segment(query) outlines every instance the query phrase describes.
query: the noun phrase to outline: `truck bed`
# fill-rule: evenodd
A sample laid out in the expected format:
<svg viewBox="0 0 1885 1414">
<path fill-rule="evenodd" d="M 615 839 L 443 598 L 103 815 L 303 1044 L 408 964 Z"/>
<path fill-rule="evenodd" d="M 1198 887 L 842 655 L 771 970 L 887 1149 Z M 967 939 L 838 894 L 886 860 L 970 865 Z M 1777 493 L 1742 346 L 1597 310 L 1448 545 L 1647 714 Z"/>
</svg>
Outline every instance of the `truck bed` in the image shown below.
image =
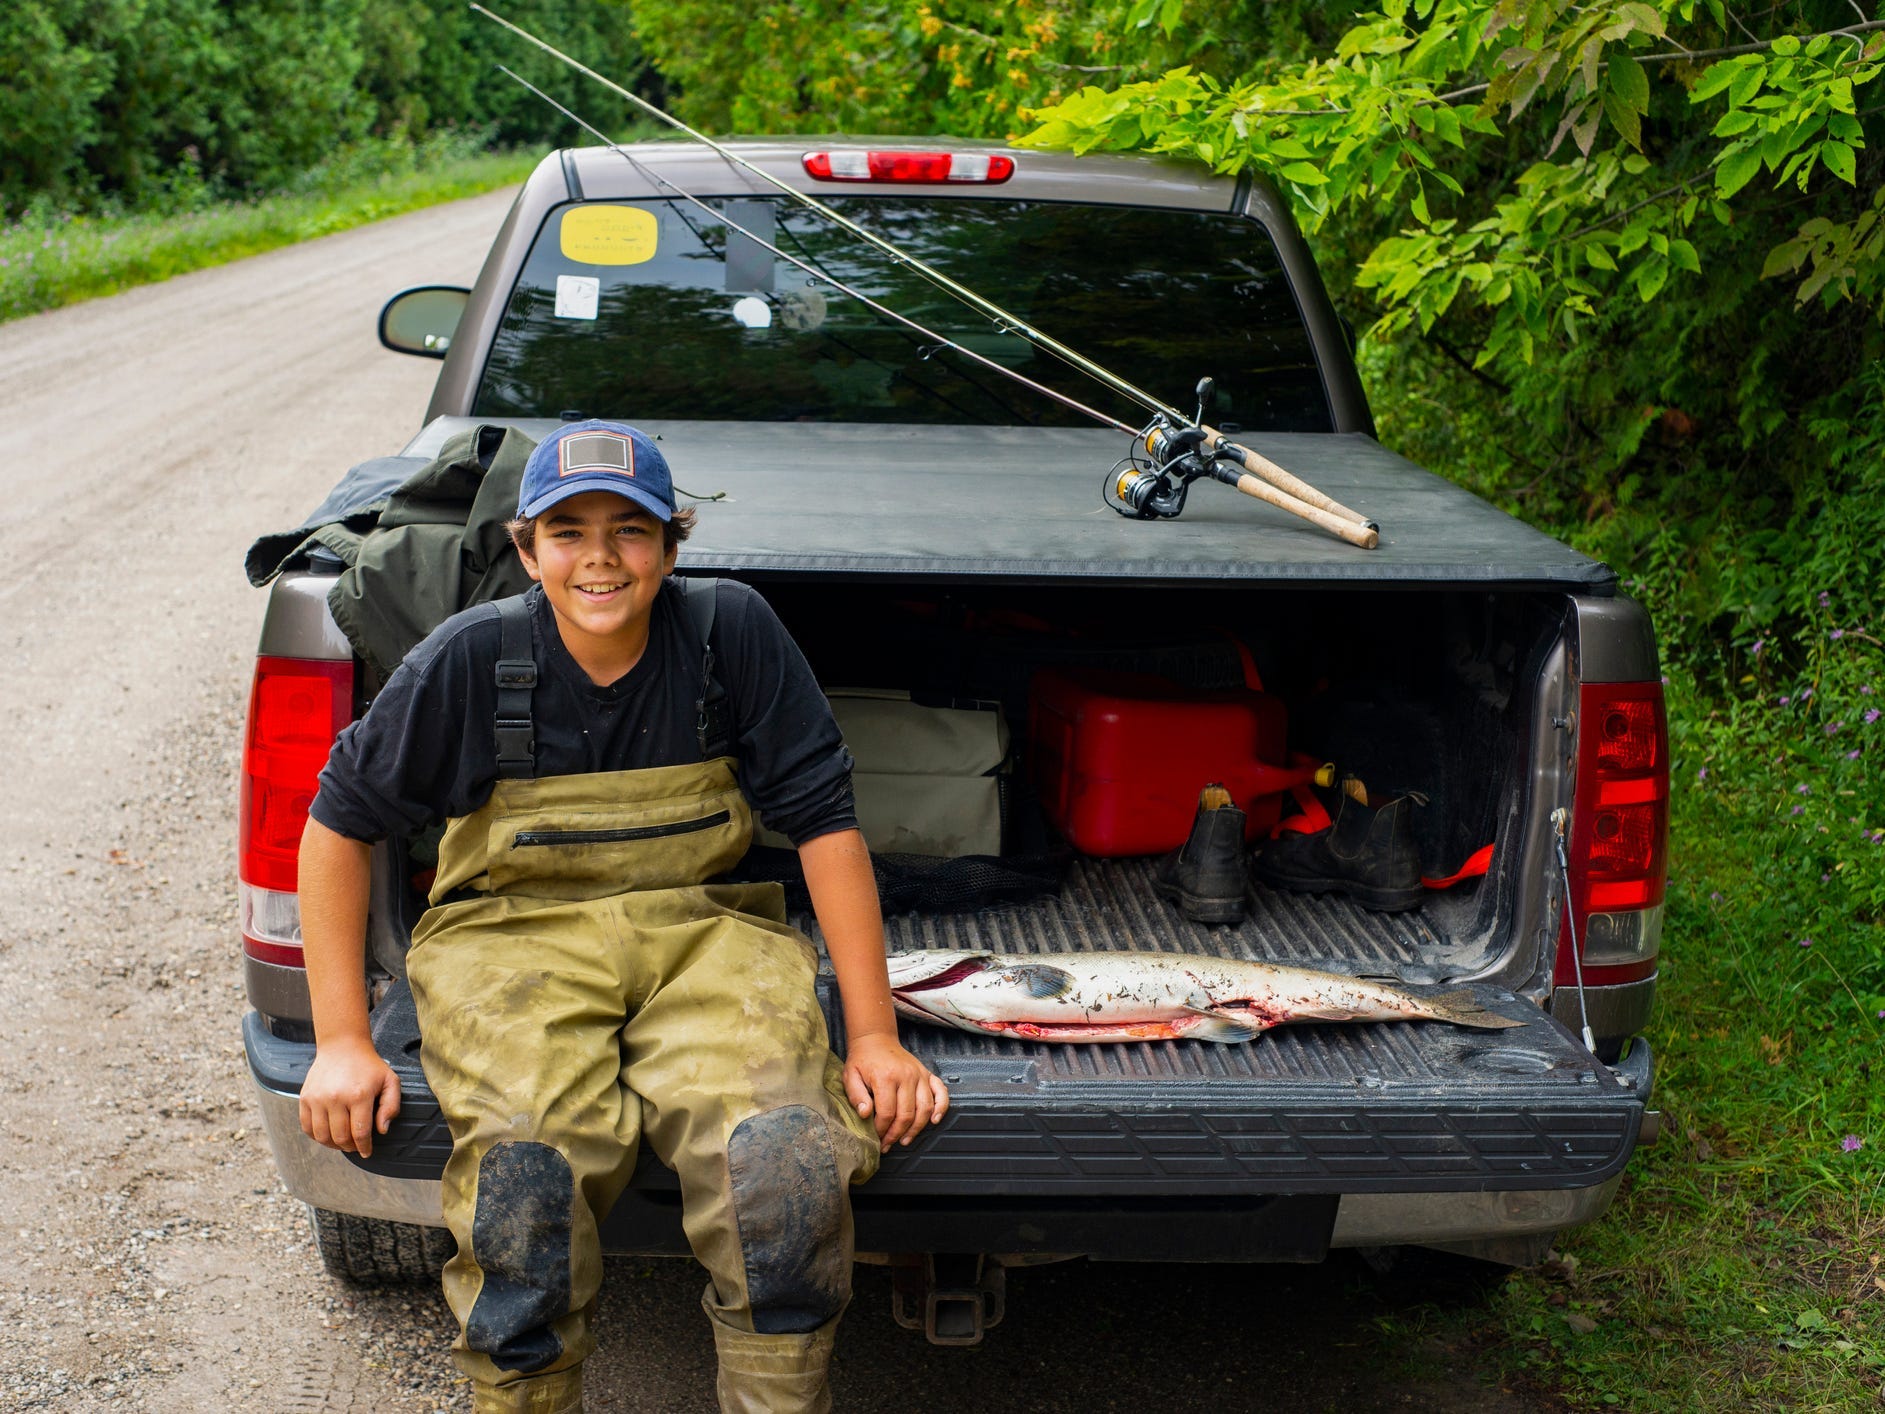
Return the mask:
<svg viewBox="0 0 1885 1414">
<path fill-rule="evenodd" d="M 1024 903 L 946 914 L 907 912 L 885 918 L 886 944 L 893 952 L 938 948 L 1045 954 L 1131 948 L 1319 968 L 1402 983 L 1442 982 L 1470 950 L 1446 941 L 1417 910 L 1396 914 L 1373 913 L 1337 895 L 1307 896 L 1257 889 L 1249 916 L 1235 927 L 1193 923 L 1154 890 L 1155 858 L 1107 859 L 1081 856 L 1072 861 L 1060 894 Z M 823 947 L 815 919 L 804 913 L 792 921 Z"/>
</svg>

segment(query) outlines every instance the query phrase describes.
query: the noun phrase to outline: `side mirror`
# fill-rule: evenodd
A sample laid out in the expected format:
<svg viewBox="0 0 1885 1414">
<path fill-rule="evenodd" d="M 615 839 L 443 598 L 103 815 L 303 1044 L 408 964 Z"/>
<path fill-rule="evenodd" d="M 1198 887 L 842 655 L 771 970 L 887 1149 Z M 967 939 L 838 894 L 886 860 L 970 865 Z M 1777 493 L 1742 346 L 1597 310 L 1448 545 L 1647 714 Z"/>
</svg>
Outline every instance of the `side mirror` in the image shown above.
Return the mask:
<svg viewBox="0 0 1885 1414">
<path fill-rule="evenodd" d="M 393 351 L 441 359 L 445 357 L 469 298 L 470 290 L 461 287 L 439 286 L 418 286 L 399 292 L 387 302 L 379 315 L 378 336 L 384 346 Z"/>
</svg>

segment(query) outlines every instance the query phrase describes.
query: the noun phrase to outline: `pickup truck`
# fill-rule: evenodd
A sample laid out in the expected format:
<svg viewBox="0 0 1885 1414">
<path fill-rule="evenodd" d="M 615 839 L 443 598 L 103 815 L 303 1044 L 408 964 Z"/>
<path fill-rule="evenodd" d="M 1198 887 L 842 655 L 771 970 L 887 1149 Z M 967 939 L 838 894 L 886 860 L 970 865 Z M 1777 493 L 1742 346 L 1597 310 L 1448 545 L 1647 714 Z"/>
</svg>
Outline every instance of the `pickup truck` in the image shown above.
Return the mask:
<svg viewBox="0 0 1885 1414">
<path fill-rule="evenodd" d="M 1635 1146 L 1655 1137 L 1647 1024 L 1656 982 L 1666 861 L 1668 750 L 1655 636 L 1614 573 L 1379 445 L 1346 330 L 1286 209 L 1265 183 L 1135 157 L 1064 157 L 969 142 L 738 142 L 746 161 L 823 200 L 1170 403 L 1211 375 L 1217 426 L 1379 524 L 1379 547 L 1364 550 L 1207 480 L 1175 520 L 1130 520 L 1105 504 L 1126 439 L 847 300 L 827 274 L 1002 364 L 1087 401 L 1112 395 L 697 143 L 566 149 L 544 159 L 518 193 L 472 290 L 427 286 L 395 296 L 380 319 L 387 347 L 443 360 L 423 425 L 380 478 L 421 466 L 454 434 L 481 425 L 540 436 L 560 419 L 614 416 L 655 434 L 700 516 L 677 573 L 742 579 L 769 599 L 825 683 L 1000 713 L 1002 851 L 1039 844 L 1039 771 L 1028 723 L 1029 680 L 1048 666 L 1150 673 L 1198 692 L 1257 683 L 1287 706 L 1289 751 L 1421 796 L 1415 827 L 1425 876 L 1451 875 L 1475 853 L 1488 866 L 1403 913 L 1372 913 L 1342 897 L 1253 890 L 1241 925 L 1193 924 L 1152 889 L 1154 859 L 1060 849 L 1058 884 L 1027 899 L 893 909 L 887 944 L 1036 954 L 1126 948 L 1299 964 L 1414 986 L 1459 989 L 1524 1024 L 1494 1033 L 1423 1024 L 1301 1024 L 1234 1046 L 1186 1040 L 1057 1045 L 906 1025 L 904 1041 L 951 1084 L 951 1113 L 855 1195 L 859 1258 L 894 1266 L 899 1318 L 940 1342 L 972 1343 L 1000 1316 L 1004 1267 L 1063 1258 L 1298 1262 L 1417 1246 L 1521 1265 L 1608 1207 Z M 325 1266 L 350 1281 L 424 1279 L 448 1256 L 437 1182 L 450 1141 L 426 1085 L 400 959 L 424 904 L 409 841 L 376 846 L 368 969 L 376 1040 L 404 1084 L 403 1113 L 366 1160 L 314 1146 L 299 1130 L 295 1097 L 314 1050 L 296 914 L 294 850 L 326 747 L 376 685 L 328 607 L 343 559 L 315 546 L 271 583 L 244 752 L 240 898 L 247 1054 L 280 1176 L 309 1209 Z M 684 1254 L 675 1179 L 647 1156 L 604 1231 L 612 1252 Z M 1155 776 L 1169 744 L 1152 733 L 1140 765 Z M 720 217 L 824 274 L 789 264 Z"/>
</svg>

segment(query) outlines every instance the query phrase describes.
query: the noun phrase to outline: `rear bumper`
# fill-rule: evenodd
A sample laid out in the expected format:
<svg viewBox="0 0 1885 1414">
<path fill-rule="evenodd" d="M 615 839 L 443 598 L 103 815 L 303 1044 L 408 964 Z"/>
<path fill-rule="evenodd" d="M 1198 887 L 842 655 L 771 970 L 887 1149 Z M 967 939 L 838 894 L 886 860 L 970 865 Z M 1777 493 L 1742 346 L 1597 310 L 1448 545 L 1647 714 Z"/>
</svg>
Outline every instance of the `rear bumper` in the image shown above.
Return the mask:
<svg viewBox="0 0 1885 1414">
<path fill-rule="evenodd" d="M 902 1200 L 878 1195 L 868 1186 L 855 1196 L 859 1251 L 958 1250 L 1094 1254 L 1118 1259 L 1199 1260 L 1284 1260 L 1274 1229 L 1300 1216 L 1319 1226 L 1321 1216 L 1282 1210 L 1288 1199 L 1200 1200 L 1189 1203 L 1023 1203 Z M 1467 1193 L 1377 1193 L 1340 1195 L 1326 1246 L 1335 1248 L 1497 1241 L 1552 1233 L 1593 1221 L 1608 1208 L 1620 1180 L 1613 1178 L 1584 1188 Z M 336 1151 L 314 1144 L 299 1128 L 297 1096 L 258 1085 L 259 1107 L 278 1171 L 292 1196 L 319 1208 L 423 1226 L 442 1226 L 438 1178 L 395 1178 L 370 1172 Z M 627 1194 L 604 1227 L 604 1245 L 612 1252 L 685 1254 L 677 1193 L 637 1187 Z"/>
<path fill-rule="evenodd" d="M 1515 1043 L 1484 1050 L 1477 1032 L 1429 1039 L 1460 1048 L 1447 1080 L 1408 1074 L 1327 1082 L 1146 1080 L 1136 1085 L 1047 1073 L 1064 1058 L 1022 1046 L 997 1065 L 929 1057 L 952 1082 L 952 1113 L 909 1150 L 896 1152 L 856 1198 L 860 1249 L 1088 1252 L 1095 1255 L 1240 1260 L 1314 1260 L 1288 1233 L 1304 1226 L 1320 1229 L 1322 1245 L 1367 1246 L 1524 1236 L 1587 1222 L 1603 1210 L 1637 1141 L 1649 1086 L 1622 1083 L 1535 1007 Z M 253 1012 L 245 1020 L 245 1043 L 276 1165 L 291 1194 L 318 1207 L 404 1222 L 439 1223 L 439 1181 L 451 1140 L 414 1054 L 388 1055 L 403 1083 L 402 1115 L 366 1162 L 316 1146 L 299 1130 L 298 1093 L 314 1048 L 272 1035 Z M 611 1251 L 683 1251 L 675 1176 L 645 1152 L 634 1181 L 604 1230 Z M 1377 1027 L 1388 1049 L 1412 1043 L 1410 1029 Z M 905 1038 L 920 1048 L 931 1032 Z"/>
</svg>

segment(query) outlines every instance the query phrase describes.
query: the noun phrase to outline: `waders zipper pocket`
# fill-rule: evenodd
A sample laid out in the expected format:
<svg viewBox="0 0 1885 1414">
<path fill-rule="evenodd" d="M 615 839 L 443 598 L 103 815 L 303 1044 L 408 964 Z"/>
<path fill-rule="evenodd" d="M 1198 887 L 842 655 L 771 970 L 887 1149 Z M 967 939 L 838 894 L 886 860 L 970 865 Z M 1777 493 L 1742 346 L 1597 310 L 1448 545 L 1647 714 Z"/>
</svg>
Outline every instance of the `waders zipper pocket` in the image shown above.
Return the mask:
<svg viewBox="0 0 1885 1414">
<path fill-rule="evenodd" d="M 667 824 L 604 830 L 544 830 L 520 831 L 513 838 L 512 848 L 552 845 L 578 845 L 635 841 L 694 833 L 727 824 L 731 819 L 730 811 L 723 810 L 704 817 Z"/>
</svg>

